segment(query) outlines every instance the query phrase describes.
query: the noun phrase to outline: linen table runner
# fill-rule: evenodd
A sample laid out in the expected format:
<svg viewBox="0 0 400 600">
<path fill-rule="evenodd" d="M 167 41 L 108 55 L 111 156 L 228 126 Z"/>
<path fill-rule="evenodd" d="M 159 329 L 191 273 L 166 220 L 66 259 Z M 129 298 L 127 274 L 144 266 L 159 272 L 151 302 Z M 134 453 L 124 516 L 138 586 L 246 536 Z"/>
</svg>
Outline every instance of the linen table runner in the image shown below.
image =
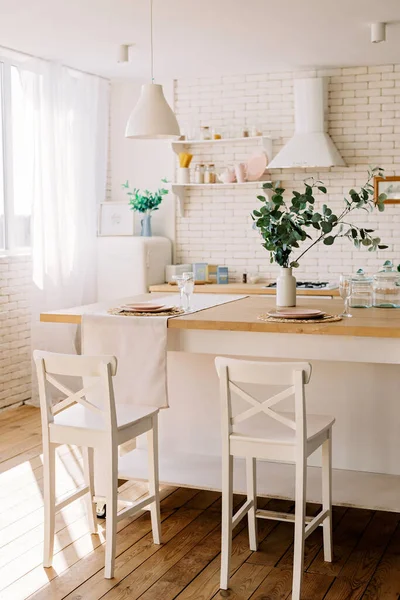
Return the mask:
<svg viewBox="0 0 400 600">
<path fill-rule="evenodd" d="M 167 377 L 167 318 L 177 318 L 164 316 L 126 316 L 110 315 L 104 311 L 94 314 L 82 315 L 82 353 L 89 355 L 115 355 L 118 361 L 117 374 L 113 379 L 116 403 L 124 404 L 140 404 L 164 408 L 168 408 Z M 192 298 L 192 312 L 194 312 L 244 298 L 244 295 L 206 294 L 194 294 Z M 170 305 L 179 305 L 179 297 L 176 293 L 167 296 L 154 298 L 155 303 Z"/>
</svg>

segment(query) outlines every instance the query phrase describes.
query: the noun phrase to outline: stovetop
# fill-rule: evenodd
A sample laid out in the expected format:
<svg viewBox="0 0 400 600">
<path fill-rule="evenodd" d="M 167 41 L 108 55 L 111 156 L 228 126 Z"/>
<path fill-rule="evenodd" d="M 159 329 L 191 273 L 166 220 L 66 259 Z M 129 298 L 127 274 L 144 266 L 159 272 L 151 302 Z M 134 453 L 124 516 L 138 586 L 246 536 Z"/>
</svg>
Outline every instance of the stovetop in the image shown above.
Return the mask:
<svg viewBox="0 0 400 600">
<path fill-rule="evenodd" d="M 337 284 L 324 281 L 297 281 L 297 288 L 302 289 L 323 289 L 328 290 L 337 288 Z M 276 281 L 265 286 L 268 288 L 276 288 Z"/>
</svg>

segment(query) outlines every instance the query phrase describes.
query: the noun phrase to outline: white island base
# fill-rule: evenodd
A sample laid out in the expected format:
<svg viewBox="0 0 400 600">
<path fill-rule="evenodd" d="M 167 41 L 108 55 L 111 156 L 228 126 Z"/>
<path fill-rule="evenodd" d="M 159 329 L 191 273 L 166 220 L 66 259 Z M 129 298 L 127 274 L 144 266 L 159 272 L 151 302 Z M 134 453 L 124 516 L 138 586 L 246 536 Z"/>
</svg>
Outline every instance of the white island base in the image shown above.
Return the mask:
<svg viewBox="0 0 400 600">
<path fill-rule="evenodd" d="M 333 502 L 336 504 L 394 511 L 400 510 L 400 405 L 398 397 L 400 369 L 397 365 L 340 362 L 337 358 L 334 362 L 312 360 L 313 376 L 307 391 L 307 405 L 310 412 L 335 415 L 336 421 L 333 432 Z M 160 480 L 164 483 L 213 490 L 221 490 L 220 427 L 218 384 L 214 363 L 214 355 L 183 352 L 169 352 L 168 363 L 170 408 L 160 412 Z M 294 499 L 294 465 L 257 461 L 258 495 Z M 147 456 L 144 440 L 139 440 L 138 448 L 120 459 L 121 475 L 147 480 Z M 311 502 L 321 502 L 321 473 L 319 467 L 319 452 L 309 458 L 307 499 Z M 235 463 L 234 492 L 245 493 L 245 478 L 244 461 L 239 459 Z M 303 342 L 303 352 L 313 354 L 308 343 L 315 336 L 296 336 L 296 342 Z M 297 358 L 300 346 L 296 344 L 297 349 L 292 345 L 293 352 L 286 359 Z M 345 342 L 329 337 L 330 344 Z M 230 332 L 230 336 L 242 336 L 236 332 Z M 260 334 L 265 339 L 272 334 Z M 285 335 L 279 334 L 281 342 Z M 216 333 L 206 332 L 211 337 Z"/>
</svg>

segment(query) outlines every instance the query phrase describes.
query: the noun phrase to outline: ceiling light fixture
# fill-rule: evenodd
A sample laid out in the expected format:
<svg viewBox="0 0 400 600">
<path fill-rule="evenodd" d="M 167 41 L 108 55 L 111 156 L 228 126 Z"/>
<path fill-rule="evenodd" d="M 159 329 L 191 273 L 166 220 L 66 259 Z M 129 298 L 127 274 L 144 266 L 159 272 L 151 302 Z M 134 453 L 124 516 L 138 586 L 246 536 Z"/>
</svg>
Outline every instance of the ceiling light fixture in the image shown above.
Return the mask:
<svg viewBox="0 0 400 600">
<path fill-rule="evenodd" d="M 378 43 L 386 41 L 386 23 L 380 22 L 376 23 L 372 23 L 371 26 L 371 42 L 374 43 Z"/>
<path fill-rule="evenodd" d="M 118 63 L 126 63 L 130 61 L 130 54 L 129 49 L 135 44 L 124 44 L 119 47 L 118 56 Z"/>
<path fill-rule="evenodd" d="M 125 136 L 132 139 L 176 139 L 180 137 L 180 129 L 175 115 L 165 98 L 162 86 L 154 83 L 154 63 L 153 40 L 153 0 L 150 0 L 150 38 L 151 60 L 151 83 L 142 85 L 140 97 L 129 118 L 126 129 Z"/>
</svg>

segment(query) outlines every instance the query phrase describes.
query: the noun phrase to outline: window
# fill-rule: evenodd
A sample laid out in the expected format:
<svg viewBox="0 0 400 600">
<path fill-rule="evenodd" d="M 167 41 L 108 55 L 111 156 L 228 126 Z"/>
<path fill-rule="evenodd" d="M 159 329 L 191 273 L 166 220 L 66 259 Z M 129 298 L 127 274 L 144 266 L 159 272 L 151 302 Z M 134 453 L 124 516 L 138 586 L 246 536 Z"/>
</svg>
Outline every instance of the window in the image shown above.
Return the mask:
<svg viewBox="0 0 400 600">
<path fill-rule="evenodd" d="M 28 162 L 26 154 L 31 146 L 28 139 L 29 135 L 24 125 L 26 110 L 24 104 L 22 88 L 17 67 L 4 60 L 0 65 L 0 172 L 0 251 L 16 251 L 30 247 L 31 239 L 31 194 L 28 188 L 28 181 L 31 181 L 26 171 Z"/>
</svg>

